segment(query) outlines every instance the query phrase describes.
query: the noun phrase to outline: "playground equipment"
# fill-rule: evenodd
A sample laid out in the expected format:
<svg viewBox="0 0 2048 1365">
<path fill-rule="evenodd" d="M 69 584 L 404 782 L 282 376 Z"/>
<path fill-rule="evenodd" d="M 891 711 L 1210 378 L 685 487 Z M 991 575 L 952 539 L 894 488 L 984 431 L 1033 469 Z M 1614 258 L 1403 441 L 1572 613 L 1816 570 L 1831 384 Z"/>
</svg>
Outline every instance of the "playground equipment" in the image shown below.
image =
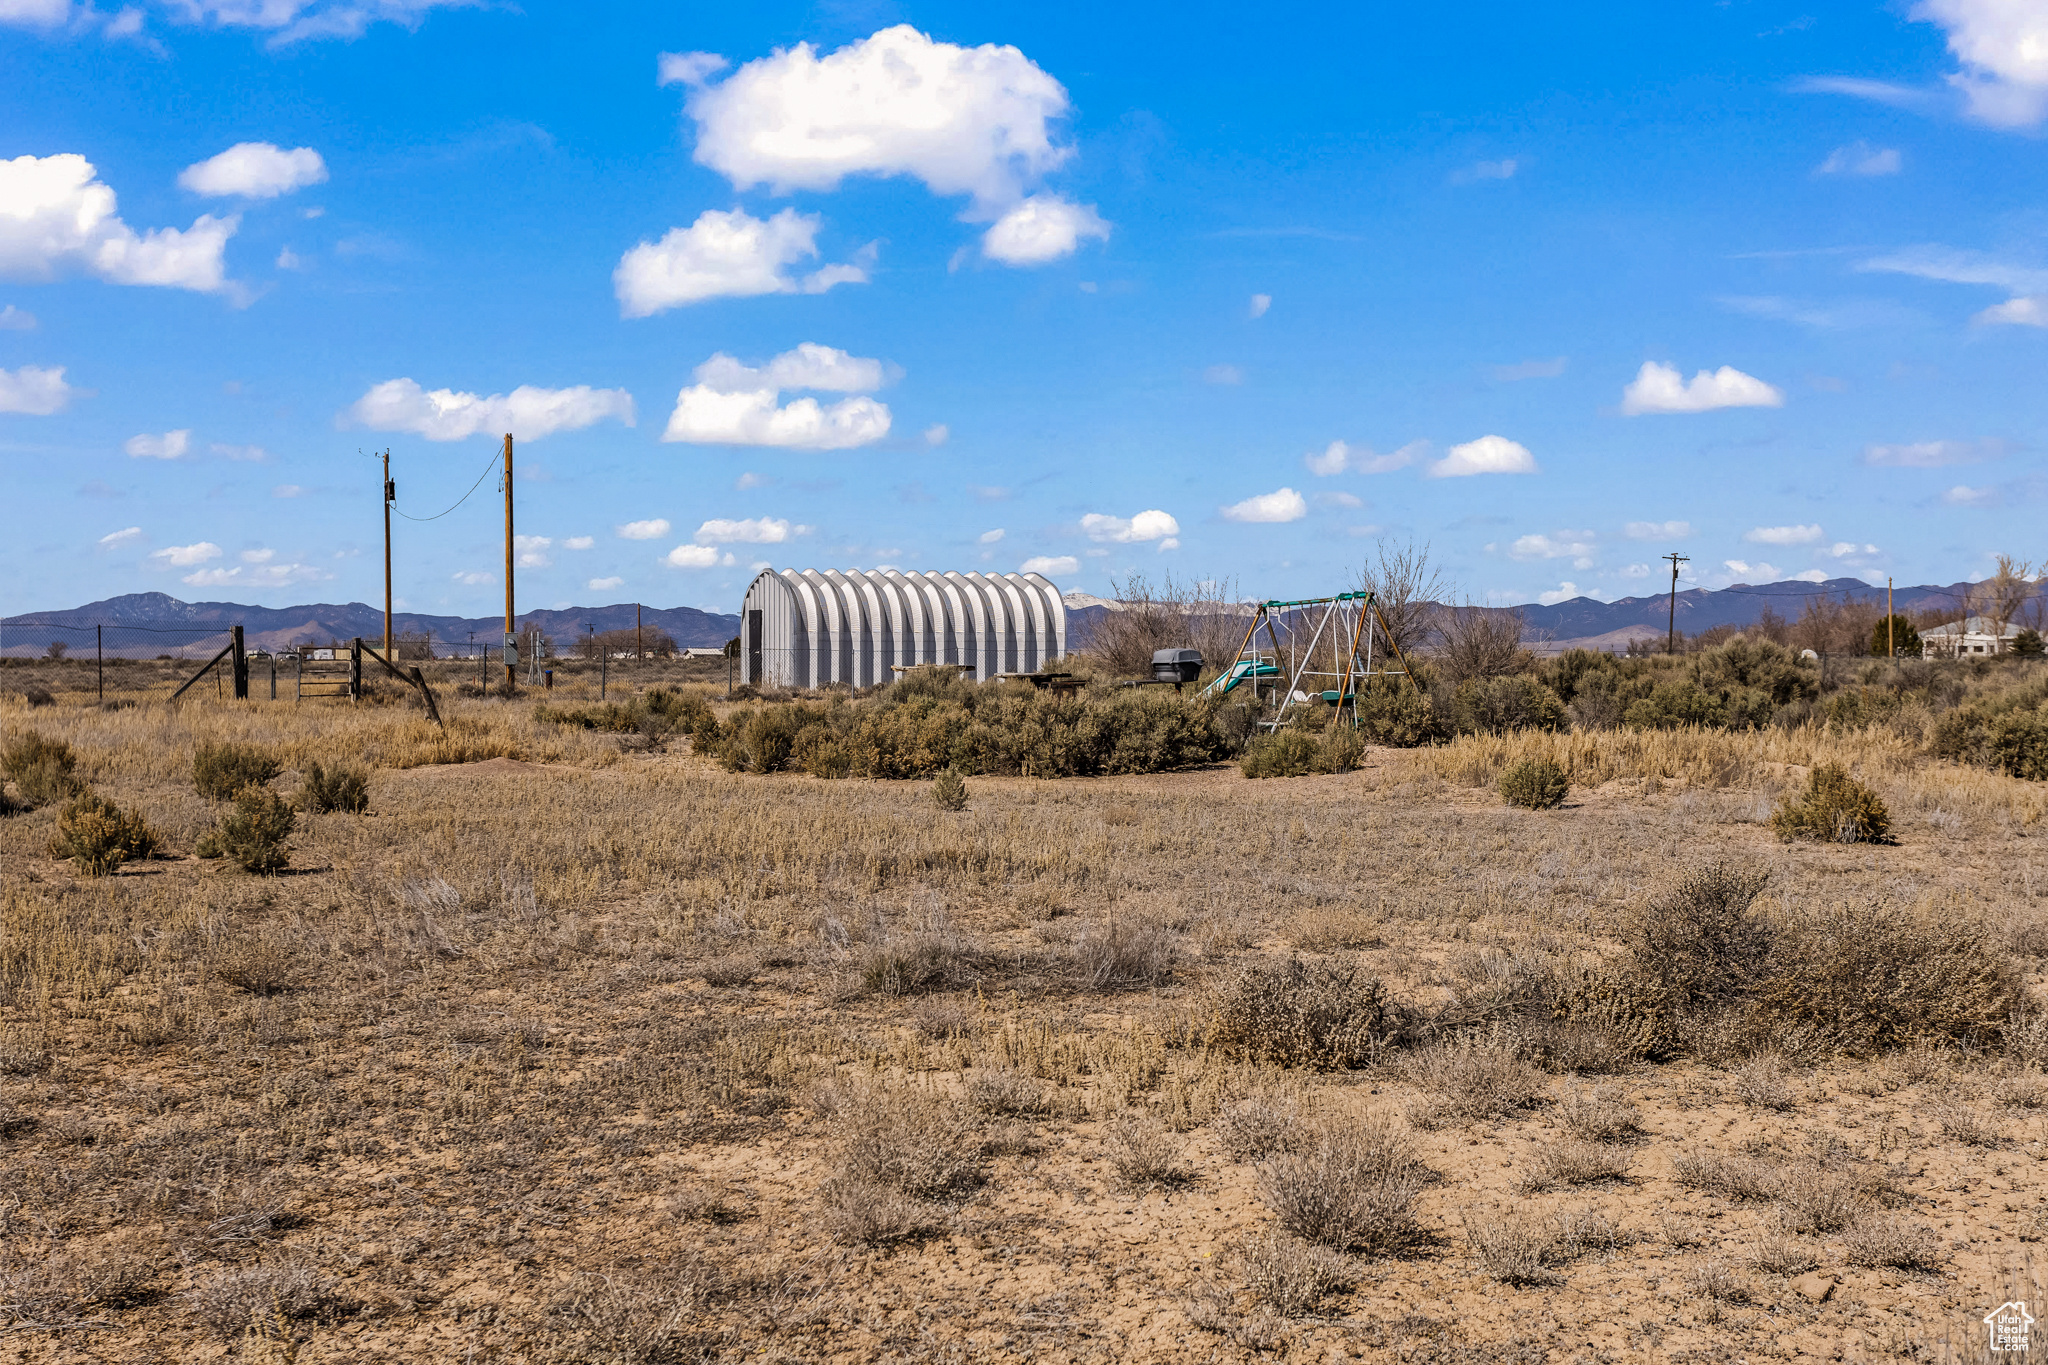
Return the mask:
<svg viewBox="0 0 2048 1365">
<path fill-rule="evenodd" d="M 1294 708 L 1319 704 L 1349 709 L 1351 724 L 1358 724 L 1358 691 L 1374 677 L 1395 676 L 1411 679 L 1406 660 L 1393 638 L 1373 593 L 1364 591 L 1293 601 L 1259 602 L 1235 658 L 1203 692 L 1224 695 L 1247 683 L 1258 696 L 1279 681 L 1280 706 L 1272 718 L 1258 723 L 1268 730 L 1280 728 Z M 1257 637 L 1263 626 L 1270 649 L 1258 647 Z M 1383 666 L 1384 654 L 1390 654 L 1400 667 Z"/>
</svg>

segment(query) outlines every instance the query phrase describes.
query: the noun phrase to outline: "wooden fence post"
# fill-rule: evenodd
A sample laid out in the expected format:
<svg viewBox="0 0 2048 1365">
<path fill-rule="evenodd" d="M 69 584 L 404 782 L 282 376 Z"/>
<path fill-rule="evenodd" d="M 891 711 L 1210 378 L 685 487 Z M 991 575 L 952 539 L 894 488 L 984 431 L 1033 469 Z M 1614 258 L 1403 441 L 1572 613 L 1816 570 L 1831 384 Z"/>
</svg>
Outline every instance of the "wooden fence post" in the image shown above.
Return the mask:
<svg viewBox="0 0 2048 1365">
<path fill-rule="evenodd" d="M 243 625 L 237 623 L 231 627 L 231 639 L 234 699 L 247 700 L 249 695 L 248 664 L 245 649 Z"/>
<path fill-rule="evenodd" d="M 350 669 L 349 684 L 352 703 L 359 698 L 362 688 L 362 653 L 363 643 L 361 637 L 353 637 L 350 651 Z"/>
</svg>

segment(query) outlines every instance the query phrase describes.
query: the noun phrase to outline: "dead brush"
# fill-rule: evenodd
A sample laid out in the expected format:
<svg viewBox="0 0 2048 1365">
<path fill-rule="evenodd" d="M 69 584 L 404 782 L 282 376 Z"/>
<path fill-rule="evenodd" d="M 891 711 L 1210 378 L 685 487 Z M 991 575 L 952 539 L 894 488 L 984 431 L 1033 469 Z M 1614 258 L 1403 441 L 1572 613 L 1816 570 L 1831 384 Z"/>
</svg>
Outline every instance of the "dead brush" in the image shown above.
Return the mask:
<svg viewBox="0 0 2048 1365">
<path fill-rule="evenodd" d="M 1574 1090 L 1556 1107 L 1555 1116 L 1568 1133 L 1581 1140 L 1597 1143 L 1615 1143 L 1639 1140 L 1643 1135 L 1640 1111 L 1615 1088 L 1602 1087 L 1589 1092 Z"/>
<path fill-rule="evenodd" d="M 1208 1122 L 1225 1152 L 1235 1161 L 1257 1161 L 1277 1152 L 1299 1152 L 1314 1139 L 1301 1096 L 1283 1090 L 1265 1090 L 1253 1093 L 1222 1108 Z"/>
<path fill-rule="evenodd" d="M 1589 1206 L 1559 1212 L 1551 1217 L 1548 1225 L 1556 1256 L 1563 1260 L 1572 1260 L 1582 1256 L 1623 1249 L 1636 1239 L 1621 1227 L 1604 1211 Z"/>
<path fill-rule="evenodd" d="M 1503 1119 L 1535 1106 L 1544 1094 L 1543 1079 L 1522 1060 L 1514 1044 L 1497 1036 L 1467 1037 L 1425 1047 L 1406 1061 L 1403 1068 L 1410 1080 L 1426 1092 L 1426 1098 L 1410 1108 L 1410 1122 L 1426 1130 L 1475 1121 Z"/>
<path fill-rule="evenodd" d="M 231 1343 L 245 1335 L 261 1316 L 277 1315 L 294 1322 L 338 1315 L 345 1306 L 339 1294 L 339 1281 L 301 1258 L 289 1257 L 278 1260 L 219 1271 L 201 1277 L 185 1295 L 201 1322 L 223 1342 Z"/>
<path fill-rule="evenodd" d="M 1239 971 L 1206 1001 L 1206 1042 L 1224 1055 L 1277 1066 L 1329 1070 L 1360 1066 L 1379 1059 L 1408 1026 L 1408 1013 L 1395 1003 L 1382 982 L 1355 963 L 1329 961 L 1310 964 L 1292 958 L 1284 964 L 1255 964 Z"/>
<path fill-rule="evenodd" d="M 1773 1169 L 1759 1162 L 1714 1152 L 1707 1149 L 1696 1148 L 1676 1154 L 1673 1159 L 1674 1178 L 1679 1184 L 1738 1202 L 1767 1202 L 1776 1196 L 1779 1182 Z"/>
<path fill-rule="evenodd" d="M 1753 1299 L 1752 1289 L 1728 1262 L 1717 1258 L 1701 1263 L 1686 1274 L 1684 1282 L 1689 1293 L 1718 1304 L 1747 1304 Z"/>
<path fill-rule="evenodd" d="M 1979 1106 L 1954 1093 L 1938 1097 L 1929 1108 L 1930 1115 L 1938 1125 L 1944 1137 L 1969 1146 L 1985 1148 L 2001 1145 L 2005 1139 L 2000 1125 Z"/>
<path fill-rule="evenodd" d="M 1001 1117 L 1023 1117 L 1043 1115 L 1052 1110 L 1051 1098 L 1043 1082 L 1012 1069 L 999 1067 L 978 1069 L 966 1084 L 966 1096 L 969 1104 L 980 1113 Z"/>
<path fill-rule="evenodd" d="M 211 964 L 211 974 L 219 980 L 255 996 L 271 997 L 293 989 L 301 980 L 302 964 L 297 947 L 275 934 L 263 934 L 231 940 L 219 946 Z"/>
<path fill-rule="evenodd" d="M 1562 1278 L 1549 1266 L 1556 1253 L 1556 1242 L 1550 1230 L 1519 1215 L 1496 1215 L 1463 1210 L 1460 1215 L 1468 1245 L 1481 1270 L 1494 1280 L 1517 1288 L 1555 1284 Z"/>
<path fill-rule="evenodd" d="M 1848 1263 L 1860 1267 L 1896 1269 L 1931 1273 L 1939 1270 L 1944 1260 L 1939 1241 L 1931 1230 L 1895 1214 L 1872 1214 L 1860 1219 L 1847 1229 L 1842 1239 Z"/>
<path fill-rule="evenodd" d="M 1126 1110 L 1106 1124 L 1104 1154 L 1117 1187 L 1131 1193 L 1186 1186 L 1196 1178 L 1194 1170 L 1184 1162 L 1185 1142 L 1154 1115 Z"/>
<path fill-rule="evenodd" d="M 1791 1235 L 1782 1228 L 1768 1226 L 1759 1231 L 1745 1258 L 1749 1265 L 1764 1273 L 1789 1278 L 1817 1268 L 1820 1264 L 1820 1248 L 1814 1243 Z"/>
<path fill-rule="evenodd" d="M 1536 1149 L 1526 1172 L 1517 1183 L 1523 1193 L 1538 1193 L 1561 1187 L 1574 1187 L 1626 1180 L 1634 1158 L 1633 1150 L 1625 1145 L 1571 1138 Z"/>
<path fill-rule="evenodd" d="M 854 963 L 854 975 L 861 993 L 889 998 L 901 998 L 970 984 L 979 977 L 974 965 L 975 945 L 941 918 L 918 932 L 890 934 L 863 945 Z"/>
<path fill-rule="evenodd" d="M 1275 1153 L 1260 1167 L 1259 1194 L 1286 1230 L 1310 1242 L 1330 1248 L 1384 1255 L 1397 1253 L 1416 1243 L 1422 1234 L 1412 1209 L 1431 1173 L 1384 1118 L 1325 1127 L 1314 1144 L 1302 1151 Z"/>
<path fill-rule="evenodd" d="M 1100 991 L 1157 986 L 1171 980 L 1182 953 L 1182 936 L 1158 924 L 1135 924 L 1112 921 L 1077 934 L 1069 946 L 1069 960 L 1078 983 L 1085 989 Z"/>
<path fill-rule="evenodd" d="M 1245 1242 L 1236 1255 L 1242 1286 L 1256 1302 L 1282 1317 L 1297 1317 L 1313 1310 L 1332 1294 L 1350 1288 L 1355 1280 L 1345 1259 L 1326 1248 L 1267 1230 Z"/>
<path fill-rule="evenodd" d="M 150 1303 L 160 1296 L 155 1283 L 159 1268 L 153 1259 L 113 1249 L 60 1247 L 36 1255 L 0 1263 L 0 1313 L 9 1313 L 22 1322 L 36 1319 L 65 1321 L 86 1313 L 123 1309 Z"/>
<path fill-rule="evenodd" d="M 840 1138 L 838 1173 L 849 1180 L 888 1187 L 918 1199 L 935 1200 L 959 1195 L 980 1184 L 983 1178 L 981 1146 L 973 1115 L 954 1100 L 927 1092 L 862 1090 L 843 1097 L 833 1119 Z"/>
<path fill-rule="evenodd" d="M 548 1359 L 600 1362 L 663 1362 L 715 1358 L 715 1339 L 701 1324 L 706 1310 L 731 1291 L 730 1278 L 699 1253 L 679 1253 L 635 1270 L 577 1274 L 546 1303 L 544 1335 L 551 1349 Z"/>
<path fill-rule="evenodd" d="M 1802 1162 L 1785 1167 L 1777 1176 L 1771 1194 L 1781 1210 L 1785 1226 L 1794 1231 L 1828 1233 L 1847 1227 L 1870 1208 L 1871 1200 L 1865 1185 L 1848 1172 L 1828 1169 L 1816 1163 Z"/>
<path fill-rule="evenodd" d="M 1792 1109 L 1796 1097 L 1785 1081 L 1785 1070 L 1782 1060 L 1774 1054 L 1764 1053 L 1753 1057 L 1735 1071 L 1732 1084 L 1736 1096 L 1748 1107 L 1781 1112 Z"/>
</svg>

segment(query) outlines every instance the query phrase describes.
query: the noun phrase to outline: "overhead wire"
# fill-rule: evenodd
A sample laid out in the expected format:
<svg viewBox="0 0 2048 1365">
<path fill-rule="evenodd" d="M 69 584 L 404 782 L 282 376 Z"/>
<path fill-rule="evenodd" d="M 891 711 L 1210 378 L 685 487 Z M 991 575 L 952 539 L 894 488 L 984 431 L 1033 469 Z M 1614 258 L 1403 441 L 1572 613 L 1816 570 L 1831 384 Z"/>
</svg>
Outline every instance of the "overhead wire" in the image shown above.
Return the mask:
<svg viewBox="0 0 2048 1365">
<path fill-rule="evenodd" d="M 428 522 L 449 514 L 460 506 L 480 487 L 485 478 L 497 467 L 499 455 L 494 451 L 484 470 L 472 487 L 454 504 L 442 512 L 429 517 L 414 518 L 393 506 L 393 510 L 400 516 L 416 522 Z"/>
</svg>

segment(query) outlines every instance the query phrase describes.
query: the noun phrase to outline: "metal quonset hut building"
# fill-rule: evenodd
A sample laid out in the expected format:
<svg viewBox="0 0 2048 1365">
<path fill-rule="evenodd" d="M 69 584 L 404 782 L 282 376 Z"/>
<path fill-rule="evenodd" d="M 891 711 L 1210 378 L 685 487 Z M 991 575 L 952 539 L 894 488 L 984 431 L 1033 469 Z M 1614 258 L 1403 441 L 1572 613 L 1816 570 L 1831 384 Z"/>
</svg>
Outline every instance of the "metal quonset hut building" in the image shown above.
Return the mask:
<svg viewBox="0 0 2048 1365">
<path fill-rule="evenodd" d="M 875 571 L 767 570 L 753 579 L 744 598 L 741 627 L 741 679 L 756 685 L 810 688 L 836 682 L 864 688 L 892 680 L 893 668 L 929 664 L 964 664 L 979 681 L 1010 672 L 1032 672 L 1066 654 L 1066 620 L 1059 590 L 1041 575 Z"/>
</svg>

